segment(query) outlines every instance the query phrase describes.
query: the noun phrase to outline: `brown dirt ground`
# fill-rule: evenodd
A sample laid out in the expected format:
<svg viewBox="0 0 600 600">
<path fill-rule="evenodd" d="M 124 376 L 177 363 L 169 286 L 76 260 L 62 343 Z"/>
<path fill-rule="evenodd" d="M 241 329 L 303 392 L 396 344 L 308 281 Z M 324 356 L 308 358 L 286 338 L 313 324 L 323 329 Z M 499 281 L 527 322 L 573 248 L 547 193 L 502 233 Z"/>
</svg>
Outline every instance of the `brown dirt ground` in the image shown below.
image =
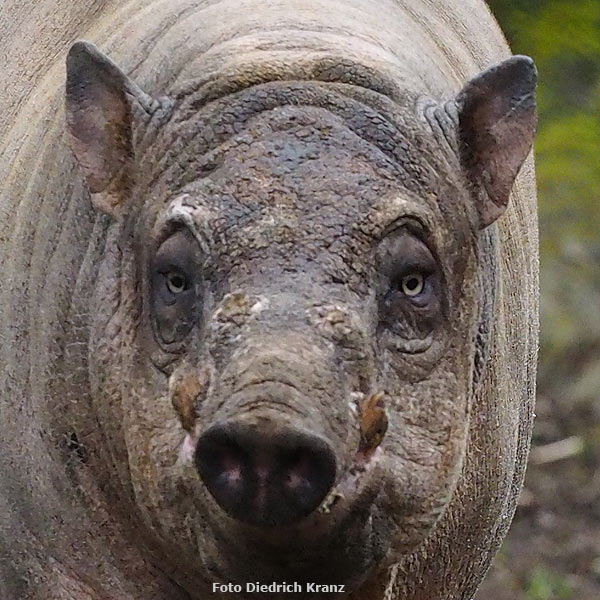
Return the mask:
<svg viewBox="0 0 600 600">
<path fill-rule="evenodd" d="M 541 391 L 538 400 L 532 452 L 523 493 L 510 531 L 486 579 L 476 596 L 476 600 L 600 600 L 600 401 L 590 402 L 572 406 L 567 398 L 545 395 Z M 549 444 L 574 437 L 582 448 L 565 458 L 550 457 L 548 453 Z"/>
</svg>

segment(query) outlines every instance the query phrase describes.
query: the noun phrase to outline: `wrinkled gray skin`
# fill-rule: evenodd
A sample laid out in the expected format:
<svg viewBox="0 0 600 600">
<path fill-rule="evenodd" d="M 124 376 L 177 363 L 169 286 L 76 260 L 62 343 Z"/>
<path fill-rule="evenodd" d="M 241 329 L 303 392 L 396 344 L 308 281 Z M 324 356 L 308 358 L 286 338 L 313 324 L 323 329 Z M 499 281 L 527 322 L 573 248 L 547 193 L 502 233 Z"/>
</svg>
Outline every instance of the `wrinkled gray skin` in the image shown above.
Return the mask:
<svg viewBox="0 0 600 600">
<path fill-rule="evenodd" d="M 212 582 L 297 581 L 344 584 L 353 599 L 437 600 L 472 597 L 506 531 L 521 487 L 531 426 L 537 337 L 537 241 L 533 171 L 529 154 L 535 125 L 533 64 L 518 57 L 478 76 L 481 71 L 508 58 L 508 49 L 486 6 L 478 0 L 318 0 L 6 1 L 0 10 L 1 101 L 0 128 L 0 593 L 1 599 L 172 600 L 213 598 Z M 335 480 L 326 498 L 306 516 L 274 526 L 251 526 L 221 509 L 197 473 L 196 443 L 212 424 L 240 422 L 266 439 L 295 429 L 319 437 L 335 456 Z M 382 391 L 389 425 L 382 442 L 366 444 L 357 406 Z M 164 263 L 183 269 L 190 283 L 181 302 L 165 293 Z M 423 277 L 425 289 L 413 299 L 404 277 Z"/>
</svg>

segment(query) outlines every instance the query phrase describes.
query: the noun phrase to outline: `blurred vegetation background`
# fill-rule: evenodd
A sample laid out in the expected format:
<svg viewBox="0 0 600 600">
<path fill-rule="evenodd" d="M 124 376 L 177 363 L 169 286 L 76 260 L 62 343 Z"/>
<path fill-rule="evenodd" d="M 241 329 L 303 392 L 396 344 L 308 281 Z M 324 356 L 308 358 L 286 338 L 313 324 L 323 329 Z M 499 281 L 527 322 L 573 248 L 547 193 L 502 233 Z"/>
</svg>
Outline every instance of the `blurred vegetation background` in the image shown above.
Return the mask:
<svg viewBox="0 0 600 600">
<path fill-rule="evenodd" d="M 539 124 L 535 147 L 539 197 L 541 264 L 541 339 L 536 417 L 531 458 L 523 493 L 512 529 L 479 594 L 477 600 L 600 600 L 600 0 L 487 0 L 515 52 L 533 56 L 539 71 Z"/>
</svg>

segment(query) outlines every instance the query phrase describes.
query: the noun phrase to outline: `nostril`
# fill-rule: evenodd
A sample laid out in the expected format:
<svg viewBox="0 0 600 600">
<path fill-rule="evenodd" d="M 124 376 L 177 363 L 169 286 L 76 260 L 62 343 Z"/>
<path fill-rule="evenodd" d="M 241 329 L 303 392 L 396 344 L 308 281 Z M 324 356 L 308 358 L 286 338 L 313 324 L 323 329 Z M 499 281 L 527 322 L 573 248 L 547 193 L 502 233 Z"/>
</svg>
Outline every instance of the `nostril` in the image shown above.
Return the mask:
<svg viewBox="0 0 600 600">
<path fill-rule="evenodd" d="M 320 437 L 292 428 L 286 428 L 270 435 L 256 428 L 233 422 L 212 426 L 198 441 L 195 458 L 198 471 L 208 490 L 220 506 L 231 516 L 239 520 L 262 526 L 273 525 L 298 520 L 316 509 L 335 481 L 336 469 L 335 455 L 327 442 Z"/>
<path fill-rule="evenodd" d="M 301 512 L 312 508 L 316 498 L 320 495 L 320 491 L 324 488 L 328 491 L 333 484 L 333 480 L 335 476 L 335 467 L 327 464 L 327 452 L 317 452 L 307 449 L 303 449 L 286 462 L 282 470 L 282 476 L 283 492 L 287 498 L 289 503 L 297 505 Z"/>
<path fill-rule="evenodd" d="M 313 487 L 310 480 L 311 466 L 308 457 L 301 456 L 289 465 L 285 482 L 286 486 L 292 491 L 308 491 Z"/>
<path fill-rule="evenodd" d="M 215 470 L 216 484 L 228 491 L 234 493 L 241 490 L 242 486 L 242 480 L 243 458 L 239 450 L 233 447 L 224 447 L 215 449 L 214 456 L 213 467 Z"/>
<path fill-rule="evenodd" d="M 206 482 L 210 482 L 209 489 L 214 496 L 221 498 L 223 502 L 232 505 L 243 500 L 244 486 L 244 474 L 248 460 L 243 451 L 239 446 L 230 442 L 226 436 L 212 435 L 202 441 L 203 445 L 202 451 L 196 450 L 196 466 L 202 479 Z"/>
</svg>

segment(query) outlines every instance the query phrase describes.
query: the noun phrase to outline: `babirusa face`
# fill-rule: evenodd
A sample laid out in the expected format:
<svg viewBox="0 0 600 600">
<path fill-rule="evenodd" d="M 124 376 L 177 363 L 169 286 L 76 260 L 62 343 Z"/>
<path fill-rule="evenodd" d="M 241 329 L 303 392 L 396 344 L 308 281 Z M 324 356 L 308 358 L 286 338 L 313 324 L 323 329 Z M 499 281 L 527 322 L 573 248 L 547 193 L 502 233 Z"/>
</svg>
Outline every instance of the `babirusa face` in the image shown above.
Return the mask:
<svg viewBox="0 0 600 600">
<path fill-rule="evenodd" d="M 97 406 L 120 411 L 136 515 L 157 550 L 192 581 L 307 581 L 356 587 L 387 557 L 410 553 L 430 534 L 452 497 L 463 466 L 472 397 L 487 339 L 478 334 L 485 306 L 481 291 L 479 245 L 482 230 L 501 217 L 520 166 L 530 150 L 535 123 L 535 70 L 529 58 L 514 57 L 474 78 L 454 99 L 428 100 L 407 93 L 401 102 L 362 87 L 315 81 L 267 81 L 202 103 L 198 91 L 165 90 L 169 96 L 152 99 L 93 47 L 81 42 L 72 47 L 68 61 L 67 116 L 71 145 L 96 207 L 112 218 L 96 294 L 99 302 L 111 300 L 119 328 L 95 327 L 97 361 L 107 386 L 95 391 Z"/>
</svg>

